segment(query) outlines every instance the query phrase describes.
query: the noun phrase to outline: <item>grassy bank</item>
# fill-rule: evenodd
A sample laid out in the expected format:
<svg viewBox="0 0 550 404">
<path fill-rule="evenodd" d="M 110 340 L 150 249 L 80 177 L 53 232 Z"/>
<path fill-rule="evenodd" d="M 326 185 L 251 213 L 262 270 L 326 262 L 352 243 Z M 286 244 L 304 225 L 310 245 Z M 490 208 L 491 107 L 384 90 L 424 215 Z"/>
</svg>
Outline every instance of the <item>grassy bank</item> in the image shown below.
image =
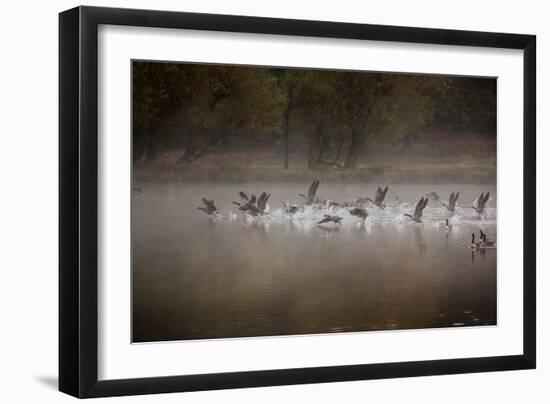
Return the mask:
<svg viewBox="0 0 550 404">
<path fill-rule="evenodd" d="M 231 183 L 254 182 L 292 182 L 299 183 L 308 182 L 317 177 L 324 182 L 377 183 L 494 183 L 496 179 L 496 166 L 473 164 L 469 161 L 462 164 L 437 165 L 421 164 L 409 165 L 405 167 L 392 165 L 375 165 L 353 170 L 340 169 L 320 170 L 268 168 L 263 167 L 249 168 L 228 168 L 186 167 L 181 169 L 161 170 L 134 169 L 134 177 L 137 182 L 227 182 Z"/>
<path fill-rule="evenodd" d="M 184 150 L 170 150 L 160 151 L 154 161 L 148 163 L 141 161 L 134 162 L 134 178 L 139 182 L 227 182 L 231 183 L 244 182 L 308 182 L 315 178 L 328 182 L 375 183 L 494 183 L 496 179 L 496 139 L 486 136 L 461 134 L 454 136 L 446 136 L 444 142 L 438 136 L 430 137 L 426 136 L 423 141 L 419 141 L 406 151 L 386 143 L 370 145 L 355 169 L 346 169 L 323 165 L 310 170 L 307 166 L 308 156 L 307 145 L 297 145 L 290 150 L 288 170 L 283 168 L 283 155 L 281 146 L 257 144 L 248 148 L 241 146 L 235 147 L 227 146 L 222 150 L 207 154 L 193 162 L 180 165 L 176 163 Z"/>
</svg>

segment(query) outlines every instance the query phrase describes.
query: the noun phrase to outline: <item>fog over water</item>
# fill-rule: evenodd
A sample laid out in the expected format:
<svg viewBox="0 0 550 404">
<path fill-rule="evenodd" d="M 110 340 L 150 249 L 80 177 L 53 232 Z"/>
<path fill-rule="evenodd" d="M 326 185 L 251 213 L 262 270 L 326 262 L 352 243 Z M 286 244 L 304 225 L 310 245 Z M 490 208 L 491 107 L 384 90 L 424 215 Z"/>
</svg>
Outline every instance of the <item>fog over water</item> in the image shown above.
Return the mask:
<svg viewBox="0 0 550 404">
<path fill-rule="evenodd" d="M 133 195 L 133 273 L 133 338 L 134 342 L 328 333 L 335 332 L 496 325 L 496 249 L 470 250 L 471 233 L 478 239 L 481 228 L 491 240 L 496 240 L 496 186 L 463 184 L 427 185 L 389 185 L 385 209 L 367 205 L 369 217 L 364 222 L 348 213 L 347 209 L 333 209 L 330 213 L 343 217 L 342 225 L 324 229 L 316 224 L 327 211 L 309 208 L 294 215 L 286 214 L 282 208 L 284 200 L 302 204 L 298 193 L 306 193 L 310 184 L 212 184 L 142 183 Z M 374 197 L 378 184 L 321 183 L 317 196 L 341 202 L 361 196 Z M 257 220 L 242 214 L 232 202 L 238 199 L 238 190 L 258 195 L 263 191 L 271 193 L 269 214 Z M 453 216 L 437 201 L 431 200 L 424 211 L 423 224 L 414 223 L 403 214 L 412 213 L 421 196 L 435 191 L 445 202 L 452 191 L 460 191 L 459 207 Z M 490 191 L 492 197 L 485 217 L 480 218 L 470 206 L 482 191 Z M 214 200 L 220 216 L 213 218 L 196 208 L 202 205 L 201 197 Z M 448 217 L 452 226 L 447 230 L 444 222 Z"/>
</svg>

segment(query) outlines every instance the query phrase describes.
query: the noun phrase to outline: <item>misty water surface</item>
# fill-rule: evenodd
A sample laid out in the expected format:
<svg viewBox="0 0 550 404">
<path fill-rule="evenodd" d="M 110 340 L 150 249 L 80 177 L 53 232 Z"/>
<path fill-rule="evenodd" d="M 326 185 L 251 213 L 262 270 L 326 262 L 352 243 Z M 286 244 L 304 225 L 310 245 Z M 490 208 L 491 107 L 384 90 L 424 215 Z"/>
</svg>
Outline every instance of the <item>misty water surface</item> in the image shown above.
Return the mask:
<svg viewBox="0 0 550 404">
<path fill-rule="evenodd" d="M 494 325 L 496 321 L 496 250 L 473 251 L 469 248 L 472 231 L 478 237 L 482 228 L 492 240 L 496 239 L 496 198 L 494 186 L 468 185 L 390 185 L 384 210 L 374 207 L 368 208 L 369 218 L 363 223 L 343 210 L 333 212 L 345 217 L 340 229 L 322 229 L 315 224 L 322 213 L 308 212 L 291 217 L 280 210 L 283 200 L 301 202 L 298 193 L 307 193 L 308 184 L 139 184 L 141 192 L 133 194 L 133 342 L 177 340 L 421 328 Z M 450 216 L 440 203 L 431 200 L 424 212 L 424 224 L 414 224 L 402 213 L 412 213 L 418 198 L 434 190 L 445 200 L 452 191 L 460 191 L 459 210 L 451 219 L 452 228 L 447 232 L 444 220 Z M 259 194 L 262 190 L 271 193 L 271 215 L 261 220 L 248 220 L 230 203 L 238 198 L 238 190 Z M 350 200 L 357 196 L 374 196 L 376 184 L 320 184 L 319 197 L 339 200 Z M 470 205 L 482 191 L 490 191 L 492 196 L 486 218 L 479 218 Z M 214 219 L 196 209 L 202 196 L 214 199 L 221 216 Z"/>
</svg>

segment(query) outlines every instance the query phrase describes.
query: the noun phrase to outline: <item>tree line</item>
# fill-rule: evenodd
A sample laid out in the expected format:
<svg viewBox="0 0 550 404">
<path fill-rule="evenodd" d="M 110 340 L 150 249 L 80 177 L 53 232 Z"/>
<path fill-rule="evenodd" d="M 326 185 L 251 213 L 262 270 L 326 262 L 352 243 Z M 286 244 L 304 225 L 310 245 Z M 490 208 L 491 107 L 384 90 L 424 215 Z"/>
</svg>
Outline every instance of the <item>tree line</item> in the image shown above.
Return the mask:
<svg viewBox="0 0 550 404">
<path fill-rule="evenodd" d="M 372 142 L 389 142 L 406 146 L 426 128 L 465 129 L 493 134 L 496 130 L 496 80 L 490 79 L 428 75 L 398 74 L 324 70 L 143 62 L 133 62 L 133 106 L 132 113 L 134 141 L 141 139 L 142 147 L 135 150 L 147 161 L 155 160 L 162 137 L 159 127 L 167 122 L 177 129 L 179 146 L 183 152 L 177 161 L 177 165 L 189 164 L 214 151 L 221 150 L 234 139 L 271 139 L 281 143 L 284 157 L 282 165 L 288 169 L 290 136 L 298 132 L 306 139 L 308 154 L 308 167 L 328 166 L 353 169 Z"/>
</svg>

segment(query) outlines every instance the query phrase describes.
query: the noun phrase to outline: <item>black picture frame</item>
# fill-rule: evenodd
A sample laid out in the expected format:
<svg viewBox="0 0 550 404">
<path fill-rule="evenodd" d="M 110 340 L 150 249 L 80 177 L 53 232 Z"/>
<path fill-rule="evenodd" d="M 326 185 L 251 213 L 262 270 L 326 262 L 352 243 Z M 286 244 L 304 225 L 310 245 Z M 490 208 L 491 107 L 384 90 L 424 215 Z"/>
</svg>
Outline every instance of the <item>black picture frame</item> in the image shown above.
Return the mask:
<svg viewBox="0 0 550 404">
<path fill-rule="evenodd" d="M 536 364 L 536 69 L 536 36 L 527 35 L 314 21 L 143 10 L 87 7 L 77 7 L 59 14 L 59 282 L 59 391 L 82 398 L 282 385 L 496 371 L 535 368 Z M 100 24 L 267 34 L 431 44 L 519 49 L 523 51 L 524 68 L 523 113 L 524 168 L 523 299 L 523 353 L 519 355 L 458 359 L 271 370 L 98 381 L 98 87 L 98 28 Z"/>
</svg>

